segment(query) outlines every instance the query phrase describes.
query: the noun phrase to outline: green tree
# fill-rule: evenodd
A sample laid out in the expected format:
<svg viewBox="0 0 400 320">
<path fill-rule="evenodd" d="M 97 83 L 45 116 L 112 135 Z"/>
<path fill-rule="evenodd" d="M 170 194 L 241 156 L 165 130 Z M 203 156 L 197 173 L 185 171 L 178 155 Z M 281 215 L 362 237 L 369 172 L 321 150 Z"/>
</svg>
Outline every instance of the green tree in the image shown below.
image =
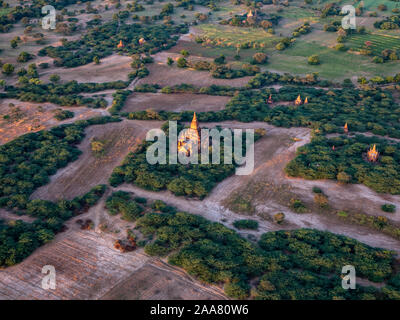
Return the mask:
<svg viewBox="0 0 400 320">
<path fill-rule="evenodd" d="M 49 79 L 51 82 L 55 83 L 59 82 L 60 78 L 60 76 L 56 74 L 52 74 Z"/>
<path fill-rule="evenodd" d="M 7 63 L 3 65 L 2 69 L 2 73 L 6 75 L 11 75 L 14 71 L 15 67 L 11 64 L 9 63 Z"/>
<path fill-rule="evenodd" d="M 320 63 L 320 59 L 318 55 L 313 55 L 309 57 L 308 60 L 308 64 L 313 65 L 319 65 Z"/>
<path fill-rule="evenodd" d="M 187 65 L 187 60 L 185 58 L 181 57 L 177 60 L 177 66 L 180 68 L 185 68 Z"/>
</svg>

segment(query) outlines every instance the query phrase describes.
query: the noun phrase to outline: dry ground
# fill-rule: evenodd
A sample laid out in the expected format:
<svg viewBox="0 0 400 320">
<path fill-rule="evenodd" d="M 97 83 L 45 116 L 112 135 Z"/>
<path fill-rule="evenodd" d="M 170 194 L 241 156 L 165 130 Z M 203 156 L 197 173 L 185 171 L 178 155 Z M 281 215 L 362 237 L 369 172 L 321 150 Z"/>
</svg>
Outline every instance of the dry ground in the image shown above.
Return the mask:
<svg viewBox="0 0 400 320">
<path fill-rule="evenodd" d="M 188 94 L 190 93 L 181 94 L 145 93 L 135 93 L 128 98 L 122 111 L 125 112 L 130 112 L 151 109 L 159 111 L 162 110 L 179 112 L 187 110 L 201 112 L 222 110 L 232 97 L 220 96 L 215 96 L 200 94 Z"/>
<path fill-rule="evenodd" d="M 123 120 L 125 121 L 114 123 L 109 123 L 105 125 L 96 125 L 88 127 L 85 132 L 86 136 L 78 148 L 83 152 L 77 160 L 66 167 L 58 171 L 51 179 L 50 183 L 38 189 L 33 193 L 32 198 L 49 200 L 64 199 L 71 199 L 87 192 L 96 185 L 101 184 L 106 184 L 113 169 L 120 164 L 129 152 L 134 150 L 137 145 L 143 141 L 148 130 L 160 127 L 162 123 L 155 121 L 141 121 Z M 105 143 L 105 153 L 101 156 L 95 156 L 91 150 L 90 141 L 95 138 Z"/>
<path fill-rule="evenodd" d="M 125 223 L 118 217 L 111 217 L 104 211 L 104 198 L 99 204 L 91 208 L 88 213 L 74 218 L 67 222 L 67 230 L 57 235 L 52 242 L 38 249 L 35 253 L 19 264 L 0 271 L 0 300 L 29 299 L 152 299 L 156 300 L 165 299 L 194 299 L 198 300 L 221 299 L 226 299 L 219 287 L 204 285 L 194 280 L 180 269 L 170 266 L 163 261 L 156 258 L 152 258 L 144 254 L 142 248 L 128 253 L 121 253 L 113 248 L 114 240 L 126 238 L 126 233 L 122 228 L 131 227 L 131 223 Z M 97 221 L 112 220 L 113 228 L 120 228 L 102 232 L 98 229 L 82 231 L 76 223 L 76 219 L 90 219 Z M 41 284 L 44 276 L 41 272 L 44 265 L 51 265 L 55 267 L 56 275 L 56 290 L 43 290 Z"/>
<path fill-rule="evenodd" d="M 40 79 L 46 82 L 49 80 L 50 75 L 57 74 L 60 76 L 62 81 L 68 81 L 75 80 L 79 82 L 93 82 L 100 83 L 121 80 L 126 81 L 129 73 L 132 71 L 130 64 L 133 60 L 129 57 L 115 54 L 102 59 L 98 65 L 93 63 L 73 68 L 52 68 L 39 70 Z"/>
<path fill-rule="evenodd" d="M 13 99 L 0 100 L 0 115 L 3 116 L 9 114 L 11 109 L 9 106 L 10 103 L 14 103 L 15 107 L 19 107 L 23 115 L 17 122 L 8 122 L 1 117 L 0 122 L 0 144 L 4 144 L 24 134 L 50 128 L 61 124 L 70 123 L 81 120 L 107 114 L 105 110 L 97 109 L 92 109 L 84 107 L 72 107 L 68 108 L 62 107 L 49 103 L 40 103 L 24 102 Z M 63 109 L 67 109 L 75 113 L 75 117 L 61 121 L 54 120 L 54 112 L 59 108 Z M 42 111 L 37 108 L 40 106 L 44 107 Z"/>
<path fill-rule="evenodd" d="M 176 63 L 170 67 L 166 63 L 168 57 L 175 59 L 181 55 L 165 51 L 155 54 L 153 57 L 155 62 L 146 66 L 150 72 L 149 76 L 140 80 L 138 84 L 158 84 L 163 87 L 177 85 L 182 83 L 195 85 L 200 87 L 214 85 L 219 85 L 237 87 L 241 87 L 248 83 L 248 82 L 252 77 L 250 76 L 233 79 L 214 79 L 208 71 L 198 71 L 191 69 L 177 68 Z M 197 57 L 201 60 L 205 58 Z"/>
</svg>

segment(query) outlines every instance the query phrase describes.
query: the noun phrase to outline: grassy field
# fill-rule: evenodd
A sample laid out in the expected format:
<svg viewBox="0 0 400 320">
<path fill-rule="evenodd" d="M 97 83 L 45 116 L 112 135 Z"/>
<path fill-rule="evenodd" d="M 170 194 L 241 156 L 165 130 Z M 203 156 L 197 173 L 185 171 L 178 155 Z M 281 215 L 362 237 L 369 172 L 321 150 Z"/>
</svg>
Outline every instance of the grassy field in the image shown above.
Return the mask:
<svg viewBox="0 0 400 320">
<path fill-rule="evenodd" d="M 200 31 L 203 37 L 208 40 L 212 41 L 220 46 L 231 47 L 236 47 L 237 44 L 241 44 L 249 42 L 253 43 L 257 43 L 263 47 L 272 47 L 279 41 L 277 37 L 268 33 L 261 28 L 251 28 L 237 27 L 227 26 L 212 24 L 202 24 L 197 27 Z"/>
<path fill-rule="evenodd" d="M 371 49 L 374 55 L 379 55 L 383 50 L 388 49 L 395 49 L 400 50 L 400 38 L 392 36 L 384 35 L 372 34 L 368 34 L 362 35 L 359 34 L 350 36 L 346 43 L 350 48 L 357 51 L 364 47 L 366 41 L 372 42 Z"/>
<path fill-rule="evenodd" d="M 364 3 L 364 8 L 369 11 L 377 11 L 377 7 L 381 4 L 385 4 L 388 8 L 388 12 L 394 8 L 399 7 L 400 7 L 400 2 L 398 2 L 387 0 L 365 0 L 361 1 Z"/>
<path fill-rule="evenodd" d="M 268 69 L 296 74 L 305 74 L 314 72 L 318 72 L 321 77 L 326 79 L 339 80 L 356 76 L 361 76 L 372 77 L 378 75 L 384 76 L 393 75 L 400 72 L 400 65 L 397 61 L 383 64 L 376 64 L 371 62 L 371 58 L 345 52 L 339 52 L 327 47 L 322 46 L 316 43 L 304 42 L 299 41 L 291 47 L 281 52 L 274 51 L 269 54 L 270 58 L 267 67 Z M 308 65 L 307 58 L 314 54 L 319 54 L 322 64 L 314 66 Z"/>
</svg>

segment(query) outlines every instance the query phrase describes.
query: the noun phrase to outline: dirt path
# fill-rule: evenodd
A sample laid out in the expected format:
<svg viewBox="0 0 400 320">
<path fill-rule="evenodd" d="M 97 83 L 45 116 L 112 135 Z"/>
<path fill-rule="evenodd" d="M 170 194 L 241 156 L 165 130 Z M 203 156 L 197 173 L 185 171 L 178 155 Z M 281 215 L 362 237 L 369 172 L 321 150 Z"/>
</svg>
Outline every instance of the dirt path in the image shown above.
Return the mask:
<svg viewBox="0 0 400 320">
<path fill-rule="evenodd" d="M 12 221 L 21 220 L 28 223 L 33 223 L 31 222 L 35 221 L 35 218 L 25 215 L 20 216 L 16 214 L 10 212 L 4 209 L 0 209 L 0 220 L 4 219 L 4 220 L 8 221 Z"/>
</svg>

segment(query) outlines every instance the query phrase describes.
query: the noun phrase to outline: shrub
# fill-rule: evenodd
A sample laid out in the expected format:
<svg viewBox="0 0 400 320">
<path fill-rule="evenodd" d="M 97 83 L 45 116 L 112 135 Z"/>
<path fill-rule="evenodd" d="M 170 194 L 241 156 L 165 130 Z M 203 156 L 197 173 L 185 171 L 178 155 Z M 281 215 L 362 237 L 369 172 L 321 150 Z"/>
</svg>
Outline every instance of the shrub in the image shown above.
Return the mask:
<svg viewBox="0 0 400 320">
<path fill-rule="evenodd" d="M 328 197 L 321 193 L 316 193 L 314 197 L 314 202 L 319 205 L 319 206 L 323 208 L 328 206 Z"/>
<path fill-rule="evenodd" d="M 180 68 L 185 68 L 187 65 L 187 60 L 185 58 L 181 57 L 177 60 L 177 66 Z"/>
<path fill-rule="evenodd" d="M 313 55 L 309 57 L 308 60 L 308 64 L 313 65 L 319 65 L 320 63 L 320 59 L 318 55 Z"/>
<path fill-rule="evenodd" d="M 314 186 L 312 190 L 314 194 L 315 193 L 323 193 L 322 189 L 321 189 L 318 187 Z"/>
<path fill-rule="evenodd" d="M 12 64 L 6 63 L 2 66 L 2 73 L 6 75 L 11 75 L 14 71 L 15 67 Z"/>
<path fill-rule="evenodd" d="M 394 213 L 396 210 L 396 206 L 392 204 L 385 204 L 381 206 L 382 211 L 387 212 Z"/>
<path fill-rule="evenodd" d="M 266 54 L 261 52 L 260 52 L 253 54 L 253 63 L 258 64 L 263 64 L 267 62 L 268 58 Z"/>
<path fill-rule="evenodd" d="M 285 214 L 281 212 L 274 215 L 274 220 L 277 224 L 281 224 L 284 220 L 285 216 Z"/>
<path fill-rule="evenodd" d="M 64 110 L 60 109 L 58 110 L 57 110 L 54 116 L 55 119 L 59 121 L 61 121 L 69 118 L 73 118 L 75 113 L 68 110 Z"/>
<path fill-rule="evenodd" d="M 258 229 L 258 222 L 254 220 L 246 219 L 242 220 L 238 220 L 233 223 L 234 227 L 238 229 L 249 229 L 254 230 Z"/>
<path fill-rule="evenodd" d="M 307 212 L 307 209 L 303 202 L 299 199 L 291 199 L 290 201 L 290 205 L 293 210 L 297 213 L 303 213 Z"/>
</svg>

